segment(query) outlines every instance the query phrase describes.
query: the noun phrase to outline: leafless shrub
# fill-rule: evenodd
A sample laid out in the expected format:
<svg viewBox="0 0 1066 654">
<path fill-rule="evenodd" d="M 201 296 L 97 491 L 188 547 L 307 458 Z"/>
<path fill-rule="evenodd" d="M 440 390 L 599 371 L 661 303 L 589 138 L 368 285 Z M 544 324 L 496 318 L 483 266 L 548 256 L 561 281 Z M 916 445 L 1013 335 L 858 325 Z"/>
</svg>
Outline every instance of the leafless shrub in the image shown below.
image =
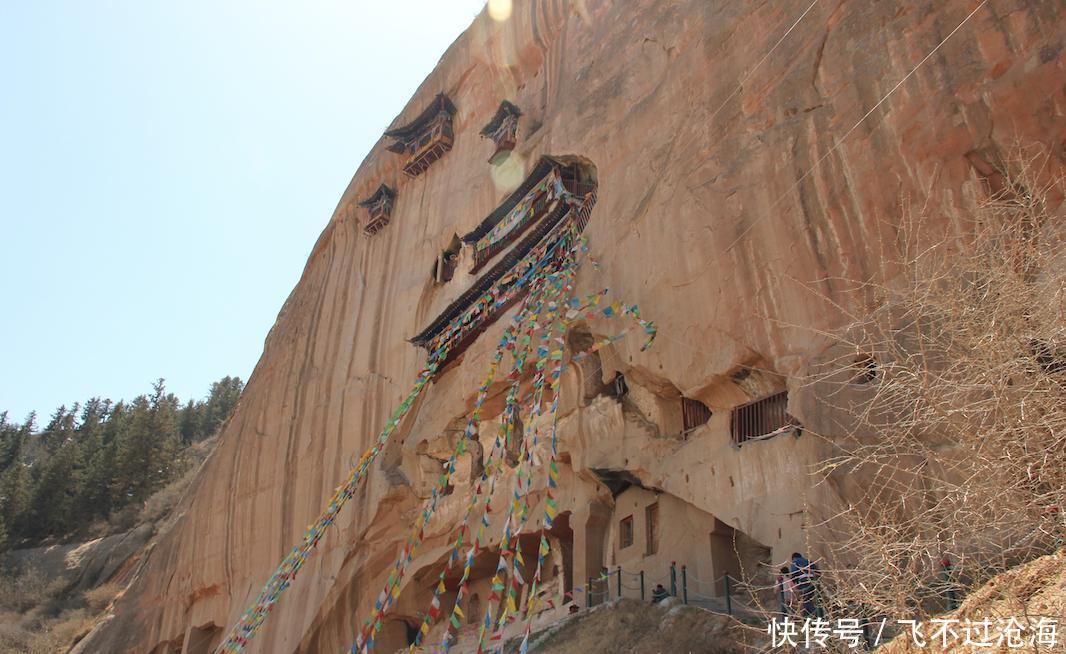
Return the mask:
<svg viewBox="0 0 1066 654">
<path fill-rule="evenodd" d="M 829 392 L 826 400 L 833 410 L 848 417 L 846 433 L 829 438 L 837 453 L 817 472 L 823 484 L 850 484 L 849 504 L 820 526 L 821 549 L 827 553 L 821 587 L 824 606 L 841 614 L 861 608 L 867 614 L 911 619 L 941 612 L 996 573 L 1060 547 L 1066 534 L 1063 512 L 1066 489 L 1066 227 L 1047 199 L 1061 197 L 1061 180 L 1049 182 L 1041 157 L 1016 156 L 1003 167 L 1014 174 L 962 221 L 944 221 L 919 210 L 903 220 L 891 279 L 855 288 L 873 306 L 838 342 L 844 355 L 834 367 L 851 371 L 841 386 L 863 385 L 863 393 Z"/>
<path fill-rule="evenodd" d="M 82 593 L 68 594 L 64 592 L 67 584 L 61 580 L 47 581 L 39 571 L 31 567 L 19 573 L 0 577 L 0 619 L 0 651 L 25 654 L 53 654 L 67 651 L 75 641 L 90 629 L 95 615 L 99 614 L 121 590 L 120 584 L 108 583 Z"/>
<path fill-rule="evenodd" d="M 28 566 L 18 571 L 13 571 L 0 575 L 0 609 L 11 611 L 22 612 L 41 605 L 62 593 L 67 584 L 65 580 L 59 579 L 50 581 L 41 571 L 32 566 Z"/>
<path fill-rule="evenodd" d="M 30 644 L 34 637 L 34 633 L 22 627 L 20 623 L 20 616 L 17 614 L 5 614 L 0 615 L 0 651 L 7 652 L 25 652 L 29 650 Z"/>
</svg>

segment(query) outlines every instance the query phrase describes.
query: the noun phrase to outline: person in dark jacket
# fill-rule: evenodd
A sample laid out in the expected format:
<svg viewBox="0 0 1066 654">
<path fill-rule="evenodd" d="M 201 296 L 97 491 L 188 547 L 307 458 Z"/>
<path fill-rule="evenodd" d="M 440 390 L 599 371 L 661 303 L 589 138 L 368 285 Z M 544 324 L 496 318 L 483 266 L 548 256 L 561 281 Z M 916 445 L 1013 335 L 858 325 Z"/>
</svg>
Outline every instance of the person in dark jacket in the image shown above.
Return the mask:
<svg viewBox="0 0 1066 654">
<path fill-rule="evenodd" d="M 816 597 L 817 591 L 816 586 L 817 578 L 821 574 L 815 566 L 798 552 L 792 554 L 792 560 L 789 568 L 791 578 L 803 610 L 804 616 L 813 617 L 817 614 Z"/>
<path fill-rule="evenodd" d="M 653 590 L 651 596 L 651 601 L 653 604 L 657 604 L 663 600 L 670 596 L 662 584 L 657 584 Z"/>
</svg>

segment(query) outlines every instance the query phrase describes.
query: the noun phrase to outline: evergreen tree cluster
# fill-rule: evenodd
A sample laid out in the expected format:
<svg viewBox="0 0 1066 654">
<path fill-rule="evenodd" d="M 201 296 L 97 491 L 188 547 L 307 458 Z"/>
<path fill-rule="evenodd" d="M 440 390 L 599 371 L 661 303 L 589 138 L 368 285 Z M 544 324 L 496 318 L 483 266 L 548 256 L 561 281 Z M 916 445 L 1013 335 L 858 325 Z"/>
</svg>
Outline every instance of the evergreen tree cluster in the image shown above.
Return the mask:
<svg viewBox="0 0 1066 654">
<path fill-rule="evenodd" d="M 0 413 L 0 542 L 31 544 L 52 537 L 67 537 L 85 531 L 90 525 L 130 505 L 141 504 L 151 495 L 185 471 L 187 447 L 215 434 L 233 411 L 244 385 L 240 378 L 228 376 L 213 384 L 206 400 L 181 403 L 175 395 L 167 392 L 162 378 L 153 384 L 152 392 L 127 402 L 93 398 L 83 404 L 59 407 L 44 428 L 39 430 L 33 413 L 22 423 L 10 422 L 7 412 Z"/>
</svg>

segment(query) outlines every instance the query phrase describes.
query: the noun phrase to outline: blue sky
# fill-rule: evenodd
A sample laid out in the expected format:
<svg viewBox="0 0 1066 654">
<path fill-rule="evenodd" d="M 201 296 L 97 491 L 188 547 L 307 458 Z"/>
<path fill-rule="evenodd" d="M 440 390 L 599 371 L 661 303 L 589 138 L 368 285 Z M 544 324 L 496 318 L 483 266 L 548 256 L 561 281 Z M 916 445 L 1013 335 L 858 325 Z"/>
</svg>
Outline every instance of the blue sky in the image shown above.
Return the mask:
<svg viewBox="0 0 1066 654">
<path fill-rule="evenodd" d="M 485 0 L 312 0 L 305 2 L 273 0 L 67 0 L 0 3 L 0 290 L 4 304 L 0 328 L 0 408 L 20 420 L 31 408 L 46 416 L 58 405 L 97 396 L 126 399 L 147 391 L 159 376 L 182 398 L 204 396 L 211 381 L 231 373 L 246 379 L 259 356 L 266 335 L 344 189 L 361 160 L 449 46 L 482 7 Z"/>
</svg>

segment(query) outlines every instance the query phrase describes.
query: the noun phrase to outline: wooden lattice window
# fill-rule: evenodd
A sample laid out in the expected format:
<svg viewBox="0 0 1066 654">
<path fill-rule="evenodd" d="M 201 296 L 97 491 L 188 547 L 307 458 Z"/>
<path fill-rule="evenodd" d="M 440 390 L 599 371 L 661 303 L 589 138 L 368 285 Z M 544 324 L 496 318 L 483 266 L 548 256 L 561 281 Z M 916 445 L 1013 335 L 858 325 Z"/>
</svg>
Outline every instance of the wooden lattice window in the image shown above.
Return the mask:
<svg viewBox="0 0 1066 654">
<path fill-rule="evenodd" d="M 651 555 L 656 554 L 658 550 L 659 532 L 659 508 L 657 502 L 646 507 L 645 512 L 646 540 L 646 554 Z"/>
<path fill-rule="evenodd" d="M 508 101 L 504 100 L 491 120 L 481 131 L 482 138 L 491 138 L 497 147 L 489 161 L 494 162 L 500 153 L 512 151 L 516 145 L 517 125 L 521 113 L 515 105 Z"/>
<path fill-rule="evenodd" d="M 584 168 L 580 166 L 566 166 L 560 170 L 564 188 L 570 193 L 578 198 L 582 198 L 594 190 L 596 186 L 595 182 Z"/>
<path fill-rule="evenodd" d="M 708 422 L 712 415 L 711 409 L 698 400 L 682 397 L 681 402 L 683 425 L 683 430 L 687 432 Z"/>
<path fill-rule="evenodd" d="M 385 184 L 381 184 L 373 194 L 358 204 L 367 209 L 367 217 L 364 226 L 364 233 L 368 236 L 372 235 L 389 223 L 396 196 L 396 192 Z"/>
<path fill-rule="evenodd" d="M 619 545 L 620 549 L 626 548 L 633 545 L 634 537 L 634 533 L 633 516 L 629 516 L 622 519 L 619 524 Z"/>
<path fill-rule="evenodd" d="M 733 409 L 731 419 L 731 432 L 734 443 L 741 444 L 746 441 L 774 435 L 799 426 L 798 421 L 787 413 L 788 398 L 787 391 L 783 391 L 737 407 Z"/>
</svg>

